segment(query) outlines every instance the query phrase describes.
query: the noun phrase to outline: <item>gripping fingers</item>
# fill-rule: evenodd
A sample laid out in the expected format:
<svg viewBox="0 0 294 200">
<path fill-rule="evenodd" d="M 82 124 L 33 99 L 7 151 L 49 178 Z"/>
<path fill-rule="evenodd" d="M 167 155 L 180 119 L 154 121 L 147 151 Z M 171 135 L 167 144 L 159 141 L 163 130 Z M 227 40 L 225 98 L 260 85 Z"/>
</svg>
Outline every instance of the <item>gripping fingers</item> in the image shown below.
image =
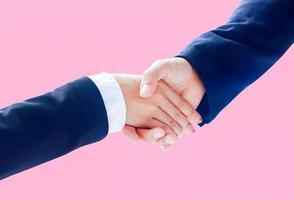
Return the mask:
<svg viewBox="0 0 294 200">
<path fill-rule="evenodd" d="M 172 131 L 163 123 L 155 119 L 151 119 L 148 123 L 148 127 L 151 129 L 147 129 L 137 128 L 137 133 L 140 138 L 141 139 L 147 142 L 154 143 L 155 143 L 161 138 L 163 137 L 168 133 Z"/>
<path fill-rule="evenodd" d="M 181 111 L 165 97 L 164 96 L 164 100 L 160 102 L 160 108 L 165 112 L 172 118 L 186 131 L 190 133 L 191 133 L 194 131 L 193 127 L 189 121 Z M 178 135 L 180 137 L 181 137 L 183 132 Z"/>
<path fill-rule="evenodd" d="M 178 109 L 190 120 L 194 123 L 201 123 L 202 121 L 201 115 L 185 100 L 169 87 L 164 81 L 161 81 L 157 84 L 159 84 L 160 91 L 175 105 L 177 109 Z"/>
<path fill-rule="evenodd" d="M 154 118 L 160 121 L 165 124 L 173 131 L 178 135 L 182 134 L 183 130 L 181 126 L 172 118 L 169 115 L 159 108 L 158 107 L 155 113 L 155 117 Z"/>
</svg>

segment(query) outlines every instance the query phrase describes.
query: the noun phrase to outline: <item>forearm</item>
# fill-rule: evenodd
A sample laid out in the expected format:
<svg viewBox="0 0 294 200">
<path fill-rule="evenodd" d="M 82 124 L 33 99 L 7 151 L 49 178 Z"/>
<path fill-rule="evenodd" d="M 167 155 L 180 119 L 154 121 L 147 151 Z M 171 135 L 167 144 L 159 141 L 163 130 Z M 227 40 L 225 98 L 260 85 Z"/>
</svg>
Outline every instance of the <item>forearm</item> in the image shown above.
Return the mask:
<svg viewBox="0 0 294 200">
<path fill-rule="evenodd" d="M 88 78 L 85 77 L 76 81 L 67 84 L 53 91 L 38 97 L 8 107 L 0 110 L 0 179 L 32 167 L 65 154 L 81 146 L 101 140 L 107 135 L 108 129 L 107 115 L 102 98 L 99 91 L 93 82 Z"/>
<path fill-rule="evenodd" d="M 199 75 L 204 84 L 206 90 L 206 94 L 198 108 L 203 118 L 204 123 L 208 123 L 216 117 L 219 112 L 243 90 L 257 79 L 269 69 L 285 52 L 290 47 L 293 42 L 294 36 L 294 2 L 290 0 L 279 1 L 279 0 L 270 1 L 264 0 L 248 0 L 242 2 L 240 6 L 234 12 L 232 16 L 226 24 L 202 35 L 190 43 L 179 55 L 188 61 Z"/>
</svg>

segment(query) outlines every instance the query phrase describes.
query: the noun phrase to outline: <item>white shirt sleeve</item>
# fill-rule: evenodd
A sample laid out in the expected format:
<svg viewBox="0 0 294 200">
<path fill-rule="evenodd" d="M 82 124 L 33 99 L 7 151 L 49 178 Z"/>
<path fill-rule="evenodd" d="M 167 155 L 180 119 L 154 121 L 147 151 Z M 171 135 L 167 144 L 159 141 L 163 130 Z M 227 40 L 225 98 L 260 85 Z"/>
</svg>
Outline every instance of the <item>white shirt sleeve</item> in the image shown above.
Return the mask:
<svg viewBox="0 0 294 200">
<path fill-rule="evenodd" d="M 99 90 L 102 96 L 105 106 L 107 114 L 108 120 L 109 130 L 108 128 L 108 133 L 112 133 L 121 131 L 123 128 L 126 122 L 126 106 L 123 94 L 121 89 L 118 83 L 112 75 L 104 72 L 99 74 L 90 76 L 89 77 L 95 84 Z"/>
</svg>

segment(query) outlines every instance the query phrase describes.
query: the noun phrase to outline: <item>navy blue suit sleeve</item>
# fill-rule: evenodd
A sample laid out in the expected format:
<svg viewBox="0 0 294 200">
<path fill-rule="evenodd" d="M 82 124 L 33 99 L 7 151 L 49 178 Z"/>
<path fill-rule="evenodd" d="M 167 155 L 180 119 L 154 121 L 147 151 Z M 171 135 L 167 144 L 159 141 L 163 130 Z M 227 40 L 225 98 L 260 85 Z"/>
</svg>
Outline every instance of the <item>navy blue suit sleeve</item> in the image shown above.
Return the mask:
<svg viewBox="0 0 294 200">
<path fill-rule="evenodd" d="M 239 93 L 256 80 L 270 68 L 285 52 L 292 44 L 294 40 L 294 0 L 243 0 L 240 5 L 234 12 L 226 24 L 204 34 L 192 41 L 178 56 L 184 58 L 190 63 L 200 76 L 206 89 L 206 93 L 197 109 L 203 117 L 203 124 L 208 123 L 214 119 L 220 111 L 236 97 Z"/>
<path fill-rule="evenodd" d="M 0 110 L 0 179 L 4 178 L 24 170 L 40 164 L 65 154 L 81 146 L 101 140 L 107 135 L 108 129 L 108 124 L 107 115 L 101 95 L 94 83 L 87 76 L 67 84 L 53 91 L 38 97 L 27 100 L 21 103 L 15 104 Z"/>
</svg>

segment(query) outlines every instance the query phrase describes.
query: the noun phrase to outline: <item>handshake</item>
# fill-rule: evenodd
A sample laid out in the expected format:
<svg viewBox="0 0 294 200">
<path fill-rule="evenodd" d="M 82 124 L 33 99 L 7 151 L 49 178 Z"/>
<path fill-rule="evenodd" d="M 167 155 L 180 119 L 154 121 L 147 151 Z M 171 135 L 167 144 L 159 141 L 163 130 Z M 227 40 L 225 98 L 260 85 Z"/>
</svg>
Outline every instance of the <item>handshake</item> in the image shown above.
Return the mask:
<svg viewBox="0 0 294 200">
<path fill-rule="evenodd" d="M 191 133 L 195 131 L 193 125 L 201 123 L 202 119 L 200 114 L 195 111 L 204 96 L 205 90 L 203 84 L 198 75 L 193 69 L 191 65 L 183 58 L 170 58 L 156 61 L 144 72 L 142 76 L 125 74 L 112 74 L 121 88 L 125 100 L 126 108 L 126 123 L 123 129 L 124 134 L 131 142 L 135 143 L 141 140 L 158 145 L 164 150 L 168 150 L 185 133 Z"/>
</svg>

